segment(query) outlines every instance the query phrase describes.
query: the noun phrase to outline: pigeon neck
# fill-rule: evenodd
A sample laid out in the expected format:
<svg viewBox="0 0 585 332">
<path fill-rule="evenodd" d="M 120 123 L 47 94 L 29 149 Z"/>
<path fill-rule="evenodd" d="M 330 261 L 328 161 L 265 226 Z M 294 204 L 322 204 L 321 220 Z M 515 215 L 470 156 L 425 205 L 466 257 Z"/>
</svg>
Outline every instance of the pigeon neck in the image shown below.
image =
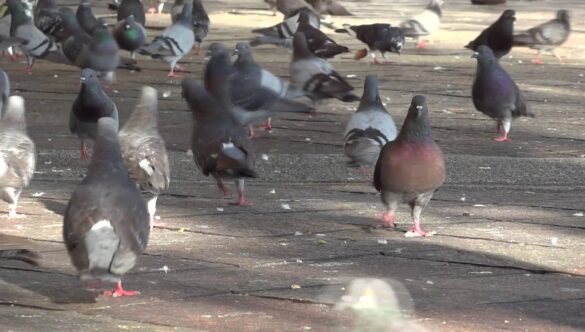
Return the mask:
<svg viewBox="0 0 585 332">
<path fill-rule="evenodd" d="M 374 108 L 383 108 L 383 106 L 378 92 L 376 88 L 372 88 L 368 87 L 364 92 L 358 108 L 358 112 L 360 110 L 364 110 Z"/>
<path fill-rule="evenodd" d="M 117 132 L 113 130 L 108 130 L 108 131 L 99 135 L 94 147 L 94 152 L 92 161 L 88 169 L 88 175 L 94 172 L 93 171 L 107 167 L 112 170 L 121 174 L 127 174 L 121 158 L 121 152 L 117 136 Z"/>
<path fill-rule="evenodd" d="M 252 52 L 240 52 L 238 55 L 238 57 L 235 62 L 234 65 L 238 66 L 254 64 L 255 62 L 251 53 Z"/>
<path fill-rule="evenodd" d="M 311 58 L 313 55 L 309 49 L 308 46 L 307 42 L 305 38 L 295 38 L 293 42 L 293 61 L 301 60 L 302 59 Z"/>
<path fill-rule="evenodd" d="M 399 136 L 397 140 L 406 142 L 415 143 L 425 143 L 433 141 L 431 132 L 431 128 L 430 123 L 428 120 L 428 116 L 425 111 L 425 113 L 421 115 L 419 119 L 415 119 L 409 118 L 411 114 L 407 115 L 407 119 L 404 124 Z"/>
</svg>

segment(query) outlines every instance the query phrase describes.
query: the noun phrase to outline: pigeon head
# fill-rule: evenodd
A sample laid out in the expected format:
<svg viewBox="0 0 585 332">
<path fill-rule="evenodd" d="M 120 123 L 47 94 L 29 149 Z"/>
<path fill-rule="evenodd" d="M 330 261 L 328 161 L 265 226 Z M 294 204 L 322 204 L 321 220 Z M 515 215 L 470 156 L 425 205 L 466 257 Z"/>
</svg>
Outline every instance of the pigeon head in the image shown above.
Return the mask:
<svg viewBox="0 0 585 332">
<path fill-rule="evenodd" d="M 124 29 L 127 30 L 131 29 L 134 24 L 135 26 L 135 19 L 134 15 L 130 14 L 132 15 L 127 16 L 125 20 L 125 22 Z"/>
<path fill-rule="evenodd" d="M 442 10 L 443 0 L 430 0 L 430 1 L 426 8 L 436 13 L 438 16 L 442 16 Z"/>
<path fill-rule="evenodd" d="M 378 106 L 383 107 L 381 100 L 379 96 L 378 85 L 378 79 L 376 75 L 367 75 L 365 81 L 363 94 L 359 105 L 358 110 L 363 109 L 367 109 L 372 106 Z"/>
<path fill-rule="evenodd" d="M 99 81 L 97 75 L 97 74 L 94 70 L 89 68 L 86 68 L 81 71 L 80 80 L 82 85 L 91 85 L 95 84 L 100 82 Z"/>
<path fill-rule="evenodd" d="M 202 85 L 198 83 L 195 79 L 184 79 L 181 84 L 182 90 L 182 96 L 186 101 L 189 107 L 192 111 L 195 117 L 203 115 L 212 113 L 209 106 L 212 102 L 212 98 Z"/>
<path fill-rule="evenodd" d="M 557 19 L 567 22 L 569 22 L 570 16 L 568 11 L 566 10 L 558 10 L 557 13 Z"/>
<path fill-rule="evenodd" d="M 477 50 L 472 56 L 472 58 L 476 58 L 478 62 L 479 66 L 489 66 L 493 64 L 493 63 L 497 63 L 497 60 L 493 52 L 489 46 L 485 45 L 480 45 Z"/>
<path fill-rule="evenodd" d="M 225 49 L 227 50 L 227 48 L 222 44 L 217 42 L 213 42 L 215 43 L 210 44 L 205 54 L 205 62 L 208 62 L 214 55 L 215 54 L 221 52 Z"/>
<path fill-rule="evenodd" d="M 253 57 L 251 49 L 248 43 L 240 42 L 238 44 L 237 42 L 235 49 L 234 48 L 233 54 L 238 56 L 236 63 L 248 63 L 253 62 Z"/>
<path fill-rule="evenodd" d="M 418 95 L 413 97 L 409 110 L 397 140 L 416 141 L 425 141 L 432 140 L 430 123 L 427 105 L 425 96 Z"/>
<path fill-rule="evenodd" d="M 81 0 L 80 6 L 87 6 L 91 7 L 91 0 Z"/>
<path fill-rule="evenodd" d="M 515 11 L 510 9 L 504 11 L 499 19 L 499 21 L 508 20 L 515 21 Z"/>
<path fill-rule="evenodd" d="M 16 128 L 22 130 L 26 130 L 25 111 L 25 104 L 24 99 L 20 96 L 10 96 L 7 101 L 7 104 L 5 109 L 5 113 L 0 123 L 2 126 L 7 125 L 11 128 Z"/>
<path fill-rule="evenodd" d="M 313 55 L 310 50 L 308 46 L 307 40 L 305 34 L 299 31 L 297 31 L 294 36 L 293 41 L 293 61 L 301 59 L 310 57 Z"/>
</svg>

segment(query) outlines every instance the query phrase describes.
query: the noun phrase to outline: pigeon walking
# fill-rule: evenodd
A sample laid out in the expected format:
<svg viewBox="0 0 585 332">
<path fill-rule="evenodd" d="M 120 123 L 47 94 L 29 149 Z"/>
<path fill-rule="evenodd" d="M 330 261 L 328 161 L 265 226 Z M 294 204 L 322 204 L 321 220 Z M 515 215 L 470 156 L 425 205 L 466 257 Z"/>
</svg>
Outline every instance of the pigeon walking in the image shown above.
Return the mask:
<svg viewBox="0 0 585 332">
<path fill-rule="evenodd" d="M 39 266 L 38 262 L 39 256 L 35 249 L 35 245 L 27 239 L 21 237 L 8 235 L 6 234 L 0 233 L 0 259 L 19 260 L 34 266 Z"/>
<path fill-rule="evenodd" d="M 296 32 L 293 42 L 293 55 L 289 70 L 292 84 L 304 90 L 309 98 L 315 102 L 324 99 L 331 98 L 335 98 L 345 102 L 352 102 L 361 99 L 352 93 L 353 87 L 348 83 L 335 71 L 330 63 L 326 60 L 318 57 L 309 50 L 305 35 L 301 32 Z"/>
<path fill-rule="evenodd" d="M 477 67 L 475 80 L 472 89 L 472 98 L 475 108 L 481 112 L 497 121 L 497 132 L 501 135 L 494 140 L 499 141 L 505 141 L 509 140 L 508 135 L 511 125 L 512 119 L 522 116 L 534 117 L 534 115 L 529 109 L 525 99 L 515 82 L 500 65 L 491 49 L 487 46 L 481 45 L 473 56 L 477 61 Z"/>
<path fill-rule="evenodd" d="M 423 38 L 432 34 L 439 29 L 441 21 L 443 0 L 430 0 L 425 10 L 415 15 L 409 19 L 403 22 L 399 26 L 405 36 L 416 40 L 417 48 L 425 48 L 426 44 Z"/>
<path fill-rule="evenodd" d="M 147 206 L 150 219 L 150 228 L 156 227 L 155 220 L 156 207 L 158 195 L 163 191 L 169 188 L 170 180 L 170 167 L 165 143 L 158 131 L 158 108 L 157 91 L 150 87 L 144 87 L 139 101 L 131 116 L 120 131 L 119 135 L 123 161 L 131 177 L 139 186 L 141 191 L 147 195 Z"/>
<path fill-rule="evenodd" d="M 151 44 L 142 47 L 139 51 L 140 54 L 149 55 L 155 59 L 162 59 L 169 64 L 171 69 L 167 77 L 177 77 L 174 71 L 178 61 L 191 50 L 195 42 L 195 35 L 193 31 L 193 19 L 192 10 L 193 6 L 192 2 L 187 2 L 184 6 L 182 11 L 177 21 L 173 24 L 165 29 L 162 34 L 154 38 Z"/>
<path fill-rule="evenodd" d="M 373 60 L 374 64 L 384 64 L 376 59 L 375 54 L 376 51 L 380 52 L 385 61 L 387 52 L 400 54 L 400 52 L 405 42 L 405 36 L 401 29 L 390 24 L 383 24 L 378 23 L 374 24 L 353 26 L 344 23 L 344 29 L 337 29 L 336 32 L 346 32 L 367 45 Z M 369 52 L 364 49 L 357 52 L 355 56 L 356 60 L 362 59 Z"/>
<path fill-rule="evenodd" d="M 133 16 L 135 21 L 142 26 L 146 25 L 145 24 L 145 10 L 143 4 L 141 0 L 122 0 L 117 9 L 117 22 L 124 20 L 130 16 Z"/>
<path fill-rule="evenodd" d="M 556 51 L 556 48 L 566 42 L 569 37 L 571 31 L 569 13 L 567 10 L 559 10 L 555 19 L 549 21 L 532 28 L 520 34 L 514 35 L 514 47 L 527 47 L 538 50 L 534 63 L 538 64 L 542 64 L 541 53 L 544 50 L 552 53 L 562 64 L 562 60 Z"/>
<path fill-rule="evenodd" d="M 290 109 L 296 111 L 304 109 L 308 112 L 313 109 L 301 103 L 290 100 L 304 95 L 303 91 L 295 87 L 266 70 L 256 63 L 253 57 L 250 47 L 247 43 L 240 42 L 236 46 L 234 52 L 238 57 L 233 66 L 235 70 L 229 81 L 230 91 L 230 98 L 233 104 L 248 111 L 255 111 L 266 108 L 274 108 L 283 111 Z M 269 117 L 265 126 L 268 130 L 272 129 L 271 120 Z M 251 124 L 249 129 L 251 138 L 256 137 Z"/>
<path fill-rule="evenodd" d="M 10 36 L 14 38 L 18 38 L 25 41 L 18 47 L 25 53 L 27 60 L 27 65 L 24 71 L 28 74 L 32 74 L 32 68 L 37 58 L 44 58 L 56 62 L 67 63 L 68 61 L 65 57 L 59 50 L 56 44 L 48 37 L 39 30 L 33 23 L 32 19 L 25 14 L 25 9 L 20 0 L 6 0 L 11 14 L 11 19 Z"/>
<path fill-rule="evenodd" d="M 201 45 L 203 41 L 206 37 L 209 31 L 210 20 L 201 0 L 193 0 L 193 7 L 192 11 L 193 21 L 193 27 L 195 38 L 195 42 L 197 43 L 196 54 L 199 54 L 201 51 Z"/>
<path fill-rule="evenodd" d="M 434 142 L 431 133 L 431 127 L 429 119 L 429 113 L 425 97 L 419 95 L 414 97 L 403 125 L 397 138 L 383 147 L 375 167 L 374 176 L 374 186 L 381 194 L 381 198 L 387 210 L 383 215 L 384 226 L 394 228 L 395 212 L 399 203 L 407 203 L 411 207 L 414 226 L 404 235 L 409 236 L 428 236 L 433 234 L 421 230 L 421 213 L 430 201 L 435 191 L 441 186 L 445 179 L 445 167 L 443 155 L 440 148 Z"/>
<path fill-rule="evenodd" d="M 378 80 L 376 75 L 368 75 L 365 80 L 364 91 L 358 109 L 351 117 L 346 127 L 344 135 L 344 153 L 350 160 L 351 165 L 359 166 L 364 172 L 369 167 L 374 166 L 383 146 L 396 138 L 397 132 L 395 124 L 392 118 L 383 105 L 378 92 Z"/>
<path fill-rule="evenodd" d="M 98 25 L 98 21 L 94 14 L 92 10 L 92 5 L 91 0 L 81 0 L 81 1 L 76 12 L 76 16 L 78 21 L 80 25 L 88 34 L 92 35 L 94 30 Z"/>
<path fill-rule="evenodd" d="M 11 89 L 10 80 L 6 72 L 5 71 L 0 69 L 0 119 L 2 118 L 4 113 L 5 113 L 5 106 L 11 93 Z"/>
<path fill-rule="evenodd" d="M 0 121 L 0 198 L 9 204 L 8 214 L 8 218 L 18 217 L 16 211 L 18 200 L 23 189 L 28 186 L 34 174 L 36 157 L 35 150 L 35 145 L 26 132 L 25 107 L 23 98 L 19 96 L 12 96 L 8 98 L 4 116 Z"/>
<path fill-rule="evenodd" d="M 498 59 L 509 53 L 513 45 L 513 30 L 515 18 L 515 11 L 509 9 L 504 11 L 498 20 L 481 32 L 481 34 L 475 39 L 464 47 L 477 52 L 479 45 L 487 45 L 493 52 L 493 53 Z"/>
<path fill-rule="evenodd" d="M 133 15 L 129 15 L 124 19 L 118 22 L 115 26 L 113 32 L 114 37 L 117 43 L 120 48 L 130 52 L 131 58 L 135 60 L 135 52 L 143 46 L 146 40 L 147 33 L 144 27 L 140 23 L 136 21 Z"/>
<path fill-rule="evenodd" d="M 93 157 L 86 176 L 74 191 L 68 204 L 64 216 L 63 236 L 71 261 L 77 270 L 82 281 L 116 282 L 116 289 L 103 294 L 116 297 L 136 295 L 140 292 L 125 290 L 122 286 L 121 277 L 134 267 L 139 255 L 145 250 L 149 237 L 149 217 L 147 208 L 134 181 L 130 178 L 123 164 L 118 139 L 118 124 L 113 118 L 105 117 L 98 121 L 98 132 Z"/>
<path fill-rule="evenodd" d="M 221 179 L 235 179 L 239 198 L 235 204 L 240 205 L 247 204 L 244 194 L 244 178 L 258 176 L 255 170 L 255 154 L 253 146 L 247 136 L 244 128 L 242 127 L 245 123 L 238 119 L 231 106 L 222 99 L 218 99 L 208 93 L 202 86 L 192 79 L 182 81 L 182 93 L 193 113 L 194 123 L 192 139 L 192 147 L 195 163 L 205 176 L 211 175 L 215 178 L 218 188 L 223 195 L 228 194 Z"/>
<path fill-rule="evenodd" d="M 75 134 L 80 138 L 81 142 L 80 153 L 83 160 L 89 160 L 89 153 L 86 144 L 86 140 L 95 140 L 97 136 L 98 120 L 103 117 L 112 117 L 117 125 L 118 121 L 118 112 L 115 104 L 106 94 L 102 89 L 100 83 L 94 70 L 87 68 L 82 70 L 81 75 L 81 88 L 72 106 L 69 121 L 69 126 L 71 133 Z"/>
</svg>

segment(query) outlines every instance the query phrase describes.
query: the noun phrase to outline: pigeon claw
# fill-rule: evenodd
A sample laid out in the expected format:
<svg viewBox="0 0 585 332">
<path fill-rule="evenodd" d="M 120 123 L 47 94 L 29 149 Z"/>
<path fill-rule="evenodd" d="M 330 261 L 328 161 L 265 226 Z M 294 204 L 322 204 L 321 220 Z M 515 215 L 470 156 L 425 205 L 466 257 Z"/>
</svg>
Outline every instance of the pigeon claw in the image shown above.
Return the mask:
<svg viewBox="0 0 585 332">
<path fill-rule="evenodd" d="M 118 282 L 115 289 L 111 291 L 106 291 L 102 294 L 105 296 L 118 297 L 139 295 L 140 293 L 139 291 L 129 290 L 127 290 L 123 289 L 121 282 Z"/>
<path fill-rule="evenodd" d="M 543 63 L 540 57 L 536 57 L 533 61 L 534 64 L 538 65 L 542 65 Z"/>
<path fill-rule="evenodd" d="M 386 228 L 396 228 L 396 226 L 394 223 L 395 218 L 394 214 L 390 212 L 385 212 L 382 218 L 383 222 L 382 226 Z"/>
<path fill-rule="evenodd" d="M 89 152 L 86 145 L 82 142 L 81 144 L 80 151 L 81 159 L 84 160 L 89 160 L 90 158 Z"/>
<path fill-rule="evenodd" d="M 427 237 L 431 236 L 435 234 L 435 232 L 426 232 L 421 229 L 420 222 L 416 221 L 415 220 L 414 226 L 409 230 L 405 233 L 405 237 Z"/>
<path fill-rule="evenodd" d="M 365 57 L 368 53 L 367 49 L 361 49 L 356 52 L 354 58 L 355 60 L 359 60 Z"/>
<path fill-rule="evenodd" d="M 160 228 L 166 226 L 165 223 L 159 221 L 155 221 L 153 217 L 150 222 L 150 228 L 151 232 L 156 226 L 156 228 Z"/>
<path fill-rule="evenodd" d="M 417 44 L 416 48 L 419 49 L 425 49 L 426 47 L 426 42 L 424 40 L 420 40 Z"/>
<path fill-rule="evenodd" d="M 501 135 L 503 136 L 496 137 L 494 140 L 498 142 L 502 142 L 509 141 L 511 140 L 506 136 L 508 135 Z"/>
</svg>

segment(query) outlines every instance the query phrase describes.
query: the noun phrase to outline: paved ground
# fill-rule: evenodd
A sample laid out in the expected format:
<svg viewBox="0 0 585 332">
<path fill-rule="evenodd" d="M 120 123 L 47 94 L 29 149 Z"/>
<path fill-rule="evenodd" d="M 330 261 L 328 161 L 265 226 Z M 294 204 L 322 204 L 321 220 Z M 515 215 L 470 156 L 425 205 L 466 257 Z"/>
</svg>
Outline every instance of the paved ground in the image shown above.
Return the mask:
<svg viewBox="0 0 585 332">
<path fill-rule="evenodd" d="M 32 76 L 22 74 L 23 64 L 0 60 L 13 79 L 15 90 L 27 99 L 29 131 L 39 147 L 36 179 L 25 192 L 20 209 L 25 218 L 0 220 L 2 232 L 29 237 L 37 243 L 43 257 L 41 268 L 31 268 L 17 262 L 0 262 L 0 324 L 5 331 L 176 330 L 226 331 L 352 331 L 355 315 L 334 309 L 349 282 L 360 276 L 393 280 L 405 288 L 396 287 L 405 316 L 411 321 L 410 330 L 453 331 L 576 331 L 585 329 L 585 203 L 585 3 L 579 0 L 555 1 L 508 1 L 508 6 L 474 7 L 466 0 L 446 1 L 444 24 L 426 50 L 414 50 L 411 43 L 393 65 L 375 66 L 353 61 L 349 54 L 332 61 L 343 75 L 357 75 L 349 79 L 359 93 L 366 73 L 379 74 L 383 97 L 398 125 L 402 122 L 413 94 L 425 94 L 429 100 L 434 136 L 448 158 L 448 179 L 424 213 L 424 225 L 438 233 L 432 238 L 404 238 L 404 230 L 411 224 L 406 206 L 399 211 L 399 232 L 374 228 L 383 209 L 369 179 L 346 167 L 341 148 L 343 126 L 357 104 L 328 103 L 313 117 L 287 115 L 275 120 L 275 129 L 255 142 L 260 156 L 258 166 L 261 178 L 247 183 L 253 207 L 233 207 L 219 197 L 212 181 L 201 176 L 187 154 L 191 116 L 180 96 L 178 82 L 166 80 L 166 65 L 141 58 L 142 73 L 119 72 L 119 82 L 107 90 L 126 119 L 142 85 L 149 84 L 166 93 L 160 104 L 161 130 L 171 151 L 173 178 L 171 188 L 159 201 L 160 216 L 167 226 L 152 233 L 148 249 L 125 280 L 128 288 L 142 290 L 140 297 L 117 299 L 97 297 L 82 288 L 69 261 L 61 239 L 62 212 L 86 165 L 78 159 L 78 140 L 67 131 L 68 112 L 78 88 L 78 70 L 39 61 Z M 527 28 L 554 16 L 556 8 L 572 9 L 574 33 L 560 52 L 566 56 L 564 66 L 549 56 L 542 67 L 531 64 L 534 51 L 517 49 L 501 61 L 525 92 L 537 117 L 514 122 L 509 143 L 494 143 L 495 124 L 474 110 L 469 96 L 476 63 L 462 46 L 508 7 L 517 9 L 517 29 Z M 213 24 L 208 42 L 221 41 L 231 45 L 250 36 L 250 28 L 275 23 L 280 18 L 270 16 L 259 0 L 207 2 Z M 395 23 L 422 7 L 425 1 L 344 2 L 357 16 L 350 19 L 334 18 L 335 23 L 386 21 Z M 287 77 L 288 51 L 263 46 L 255 51 L 257 60 L 274 72 Z M 202 58 L 192 55 L 185 59 L 192 76 L 201 77 Z M 337 40 L 355 50 L 362 45 L 346 36 L 337 35 Z M 149 17 L 152 36 L 165 18 Z M 98 2 L 96 12 L 105 13 L 105 2 Z"/>
</svg>

